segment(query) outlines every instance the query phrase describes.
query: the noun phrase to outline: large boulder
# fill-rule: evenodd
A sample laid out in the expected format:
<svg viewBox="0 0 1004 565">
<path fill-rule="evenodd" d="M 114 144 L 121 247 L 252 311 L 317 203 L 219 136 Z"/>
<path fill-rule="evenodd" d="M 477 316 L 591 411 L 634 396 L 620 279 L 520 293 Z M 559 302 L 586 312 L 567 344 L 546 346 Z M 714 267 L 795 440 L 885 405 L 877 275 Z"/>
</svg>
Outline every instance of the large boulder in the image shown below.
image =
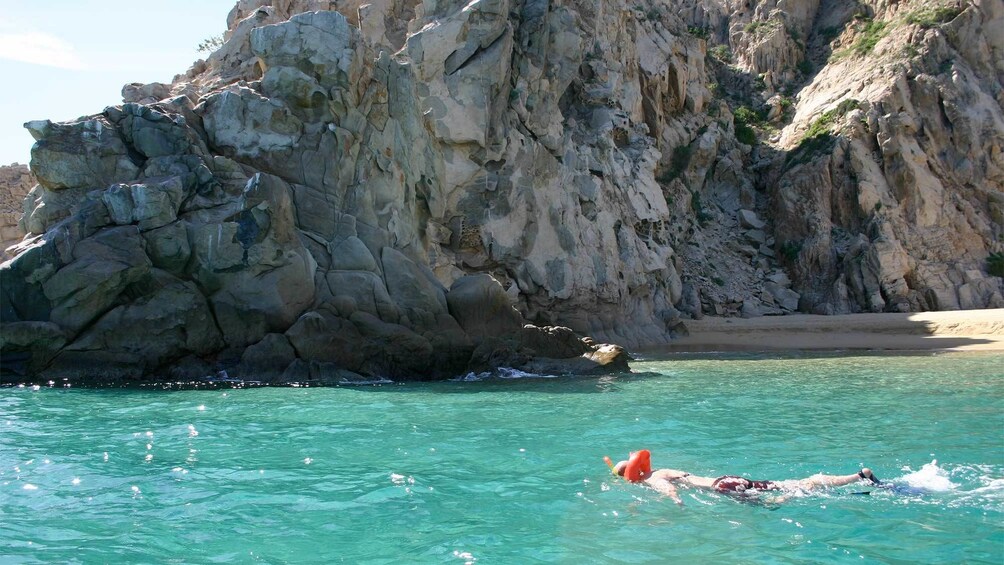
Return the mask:
<svg viewBox="0 0 1004 565">
<path fill-rule="evenodd" d="M 555 326 L 541 327 L 526 324 L 519 333 L 520 345 L 533 352 L 534 356 L 553 358 L 570 358 L 580 356 L 594 349 L 569 328 Z"/>
<path fill-rule="evenodd" d="M 446 296 L 450 314 L 460 325 L 468 335 L 479 338 L 517 333 L 523 326 L 522 315 L 512 306 L 510 298 L 497 280 L 486 274 L 463 276 L 454 282 Z"/>
<path fill-rule="evenodd" d="M 605 374 L 630 371 L 628 362 L 631 358 L 621 346 L 607 344 L 589 351 L 579 356 L 559 359 L 542 357 L 533 359 L 515 368 L 536 374 L 557 375 L 578 375 Z"/>
<path fill-rule="evenodd" d="M 434 351 L 430 341 L 401 325 L 384 322 L 372 315 L 362 312 L 355 312 L 350 319 L 360 334 L 366 341 L 366 358 L 358 368 L 359 373 L 397 378 L 424 379 L 441 378 L 450 374 L 433 364 Z"/>
<path fill-rule="evenodd" d="M 366 340 L 352 322 L 326 310 L 306 312 L 284 333 L 296 352 L 297 357 L 306 361 L 329 362 L 351 371 L 358 371 L 362 367 L 368 356 L 365 350 Z"/>
<path fill-rule="evenodd" d="M 73 249 L 73 261 L 62 267 L 41 285 L 45 296 L 52 304 L 50 319 L 71 334 L 75 334 L 116 304 L 120 296 L 129 286 L 139 282 L 150 273 L 152 265 L 143 248 L 143 241 L 136 226 L 121 226 L 100 231 L 92 237 L 79 242 Z"/>
<path fill-rule="evenodd" d="M 382 249 L 381 258 L 388 294 L 407 319 L 404 324 L 419 328 L 434 327 L 438 316 L 447 312 L 447 299 L 443 287 L 428 269 L 424 269 L 400 252 L 390 247 Z"/>
<path fill-rule="evenodd" d="M 279 99 L 269 99 L 248 88 L 236 87 L 207 97 L 199 109 L 208 134 L 210 147 L 228 156 L 240 159 L 263 159 L 268 157 L 277 160 L 273 170 L 285 168 L 279 160 L 288 159 L 303 133 L 303 124 Z M 258 116 L 265 118 L 263 123 Z"/>
<path fill-rule="evenodd" d="M 28 122 L 25 126 L 36 140 L 32 150 L 31 167 L 40 184 L 51 190 L 86 187 L 95 188 L 105 187 L 114 182 L 124 182 L 136 178 L 140 169 L 130 156 L 129 151 L 116 128 L 104 116 L 94 116 L 67 123 L 54 123 L 48 120 Z"/>
<path fill-rule="evenodd" d="M 100 382 L 103 372 L 89 362 L 94 352 L 100 352 L 102 363 L 108 363 L 132 378 L 137 378 L 163 367 L 169 362 L 189 354 L 204 356 L 221 348 L 223 341 L 205 299 L 192 282 L 182 281 L 163 271 L 153 270 L 140 285 L 147 293 L 127 304 L 111 309 L 60 352 L 47 369 L 48 374 L 69 376 Z"/>
<path fill-rule="evenodd" d="M 188 232 L 183 222 L 174 222 L 142 233 L 145 243 L 146 252 L 154 267 L 179 275 L 184 272 L 191 254 L 191 246 L 188 237 Z"/>
<path fill-rule="evenodd" d="M 42 284 L 50 278 L 63 266 L 72 260 L 72 251 L 74 243 L 69 237 L 60 237 L 64 233 L 51 233 L 38 236 L 23 242 L 14 249 L 16 257 L 0 266 L 0 322 L 5 323 L 20 321 L 49 321 L 52 309 L 52 302 L 45 294 Z"/>
<path fill-rule="evenodd" d="M 146 84 L 142 83 L 130 83 L 123 86 L 121 92 L 123 102 L 127 103 L 150 104 L 155 103 L 170 96 L 171 92 L 171 85 L 155 82 Z"/>
<path fill-rule="evenodd" d="M 142 232 L 164 226 L 176 220 L 178 211 L 186 194 L 181 180 L 178 176 L 163 179 L 146 181 L 142 183 L 112 185 L 100 195 L 105 205 L 112 223 L 119 225 L 137 224 Z"/>
<path fill-rule="evenodd" d="M 0 328 L 0 353 L 4 362 L 0 365 L 0 384 L 13 383 L 37 374 L 44 368 L 66 343 L 66 335 L 60 327 L 52 322 L 34 321 L 4 323 Z"/>
<path fill-rule="evenodd" d="M 274 382 L 280 380 L 288 367 L 296 360 L 296 352 L 285 335 L 273 333 L 269 333 L 260 341 L 250 346 L 242 353 L 238 367 L 230 373 L 231 376 L 247 380 L 269 382 Z"/>
<path fill-rule="evenodd" d="M 292 199 L 288 184 L 271 175 L 258 174 L 248 181 L 239 203 L 240 207 L 221 218 L 197 214 L 186 216 L 189 226 L 188 240 L 192 242 L 192 276 L 209 294 L 212 302 L 228 304 L 236 309 L 261 313 L 269 331 L 284 331 L 314 302 L 316 261 L 303 245 L 296 229 Z M 228 343 L 245 346 L 261 338 L 263 334 L 255 337 L 251 342 L 227 337 Z"/>
</svg>

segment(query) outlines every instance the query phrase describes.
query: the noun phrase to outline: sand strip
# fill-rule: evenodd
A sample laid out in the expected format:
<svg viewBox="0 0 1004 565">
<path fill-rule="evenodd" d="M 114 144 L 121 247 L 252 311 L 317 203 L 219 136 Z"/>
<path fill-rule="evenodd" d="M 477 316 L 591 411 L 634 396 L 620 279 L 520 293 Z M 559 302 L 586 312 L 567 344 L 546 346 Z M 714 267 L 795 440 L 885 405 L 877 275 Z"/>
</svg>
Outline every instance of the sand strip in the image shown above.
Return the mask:
<svg viewBox="0 0 1004 565">
<path fill-rule="evenodd" d="M 829 316 L 804 315 L 774 316 L 747 319 L 707 317 L 700 320 L 685 320 L 690 336 L 679 338 L 659 350 L 678 352 L 791 350 L 843 350 L 847 349 L 880 350 L 1004 351 L 1004 309 L 942 312 L 861 314 Z"/>
</svg>

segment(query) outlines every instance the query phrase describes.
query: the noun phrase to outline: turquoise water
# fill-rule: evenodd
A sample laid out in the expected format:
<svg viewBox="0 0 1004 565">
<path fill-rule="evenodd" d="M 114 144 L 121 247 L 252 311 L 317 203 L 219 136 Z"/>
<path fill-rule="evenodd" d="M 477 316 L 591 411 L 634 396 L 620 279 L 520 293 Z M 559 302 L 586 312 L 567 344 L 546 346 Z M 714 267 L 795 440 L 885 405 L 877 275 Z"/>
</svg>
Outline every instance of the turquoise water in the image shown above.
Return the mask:
<svg viewBox="0 0 1004 565">
<path fill-rule="evenodd" d="M 332 388 L 276 388 L 199 390 L 24 388 L 0 389 L 0 562 L 371 563 L 1001 563 L 1004 559 L 1004 356 L 997 354 L 945 354 L 920 356 L 735 357 L 635 362 L 635 374 L 584 379 L 538 378 Z M 867 464 L 880 478 L 926 488 L 928 494 L 910 497 L 877 490 L 867 497 L 850 493 L 869 489 L 861 485 L 795 498 L 780 506 L 748 504 L 701 491 L 684 491 L 681 508 L 648 489 L 611 477 L 601 459 L 644 447 L 653 450 L 653 463 L 711 476 L 729 473 L 776 480 L 821 472 L 848 474 Z"/>
</svg>

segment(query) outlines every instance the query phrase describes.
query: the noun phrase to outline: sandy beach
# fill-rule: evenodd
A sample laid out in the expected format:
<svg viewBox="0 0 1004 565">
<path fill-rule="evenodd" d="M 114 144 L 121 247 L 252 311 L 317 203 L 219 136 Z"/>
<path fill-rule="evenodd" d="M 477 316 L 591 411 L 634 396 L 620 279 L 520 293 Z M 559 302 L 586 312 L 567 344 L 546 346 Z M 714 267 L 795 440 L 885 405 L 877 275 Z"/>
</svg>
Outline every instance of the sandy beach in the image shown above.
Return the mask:
<svg viewBox="0 0 1004 565">
<path fill-rule="evenodd" d="M 706 317 L 700 320 L 688 320 L 684 322 L 690 334 L 675 340 L 662 350 L 680 352 L 789 350 L 883 350 L 1004 351 L 1004 309 L 945 312 L 858 314 L 828 316 L 806 315 L 775 316 L 746 319 Z"/>
</svg>

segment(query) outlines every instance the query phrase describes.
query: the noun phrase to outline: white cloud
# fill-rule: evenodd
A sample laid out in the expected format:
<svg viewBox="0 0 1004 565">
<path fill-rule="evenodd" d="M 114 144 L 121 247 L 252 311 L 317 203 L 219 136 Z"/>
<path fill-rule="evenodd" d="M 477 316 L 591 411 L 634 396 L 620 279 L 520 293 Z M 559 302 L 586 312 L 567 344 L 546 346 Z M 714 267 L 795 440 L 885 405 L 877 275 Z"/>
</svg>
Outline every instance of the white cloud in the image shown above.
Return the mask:
<svg viewBox="0 0 1004 565">
<path fill-rule="evenodd" d="M 86 70 L 88 67 L 78 54 L 72 44 L 56 36 L 47 33 L 32 31 L 15 31 L 7 28 L 0 30 L 0 59 L 7 59 L 27 63 L 72 70 Z"/>
</svg>

